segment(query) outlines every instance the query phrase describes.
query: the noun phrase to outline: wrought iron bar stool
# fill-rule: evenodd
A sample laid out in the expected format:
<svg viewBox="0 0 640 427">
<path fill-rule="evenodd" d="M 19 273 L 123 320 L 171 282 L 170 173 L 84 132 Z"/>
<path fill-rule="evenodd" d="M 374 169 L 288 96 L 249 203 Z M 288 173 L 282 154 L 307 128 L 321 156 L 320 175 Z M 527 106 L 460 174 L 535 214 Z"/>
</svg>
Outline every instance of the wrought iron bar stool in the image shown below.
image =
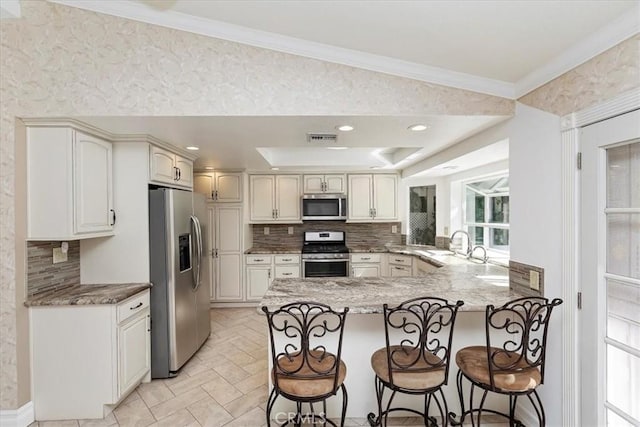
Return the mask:
<svg viewBox="0 0 640 427">
<path fill-rule="evenodd" d="M 265 307 L 261 307 L 268 319 L 272 363 L 273 367 L 271 374 L 273 388 L 268 399 L 266 411 L 267 425 L 271 426 L 271 412 L 277 398 L 281 396 L 297 403 L 295 417 L 290 417 L 281 425 L 286 425 L 292 422 L 297 426 L 305 422 L 337 425 L 326 416 L 326 399 L 337 394 L 338 390 L 342 390 L 343 399 L 340 426 L 344 426 L 348 397 L 344 382 L 346 375 L 346 366 L 341 359 L 342 341 L 346 315 L 349 309 L 345 307 L 342 311 L 335 311 L 327 305 L 314 302 L 297 302 L 285 305 L 273 311 Z M 322 401 L 322 413 L 316 415 L 313 404 Z M 303 415 L 301 406 L 308 402 L 310 413 Z"/>
<path fill-rule="evenodd" d="M 524 426 L 515 416 L 517 397 L 526 396 L 534 407 L 540 426 L 545 426 L 545 415 L 543 406 L 536 390 L 544 381 L 547 329 L 553 308 L 561 304 L 563 300 L 555 298 L 551 301 L 542 297 L 526 297 L 513 300 L 498 308 L 488 304 L 485 311 L 486 346 L 470 346 L 459 350 L 456 355 L 456 363 L 458 367 L 457 385 L 462 414 L 459 421 L 455 421 L 456 413 L 450 413 L 451 425 L 461 425 L 469 414 L 472 422 L 475 427 L 473 414 L 477 412 L 477 422 L 480 426 L 483 411 L 508 418 L 511 426 Z M 509 396 L 509 414 L 490 409 L 483 408 L 488 391 Z M 469 409 L 465 410 L 462 386 L 464 377 L 470 381 Z M 473 408 L 474 387 L 482 388 L 483 392 L 478 408 Z"/>
<path fill-rule="evenodd" d="M 464 304 L 461 300 L 453 304 L 444 299 L 432 297 L 423 297 L 408 300 L 390 309 L 387 304 L 383 305 L 386 346 L 374 352 L 371 358 L 371 364 L 375 374 L 375 384 L 378 409 L 378 414 L 368 413 L 368 420 L 371 426 L 386 426 L 389 413 L 396 411 L 407 411 L 423 416 L 425 425 L 437 425 L 436 417 L 429 417 L 429 409 L 432 399 L 436 403 L 443 421 L 443 425 L 447 426 L 447 403 L 441 387 L 447 384 L 450 359 L 451 344 L 457 311 Z M 390 407 L 396 394 L 424 395 L 424 413 L 408 408 Z M 391 391 L 387 403 L 383 406 L 384 394 L 387 388 Z"/>
</svg>

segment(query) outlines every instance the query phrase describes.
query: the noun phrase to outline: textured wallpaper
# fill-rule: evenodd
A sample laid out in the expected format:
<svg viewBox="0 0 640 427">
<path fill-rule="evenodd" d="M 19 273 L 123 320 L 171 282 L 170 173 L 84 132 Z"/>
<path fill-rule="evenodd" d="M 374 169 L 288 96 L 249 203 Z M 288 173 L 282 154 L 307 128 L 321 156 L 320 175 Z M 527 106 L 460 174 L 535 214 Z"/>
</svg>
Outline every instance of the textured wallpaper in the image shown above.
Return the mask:
<svg viewBox="0 0 640 427">
<path fill-rule="evenodd" d="M 636 35 L 581 65 L 522 97 L 518 101 L 533 107 L 562 116 L 596 105 L 633 88 L 640 87 L 640 35 Z"/>
<path fill-rule="evenodd" d="M 28 354 L 18 354 L 26 337 L 16 337 L 17 311 L 24 297 L 23 279 L 15 277 L 15 266 L 14 129 L 15 117 L 118 115 L 402 115 L 453 114 L 513 115 L 515 106 L 514 101 L 492 96 L 451 88 L 257 48 L 40 1 L 23 1 L 22 6 L 23 18 L 0 22 L 0 300 L 0 371 L 0 409 L 15 409 L 29 400 L 28 378 L 18 378 L 17 360 L 28 361 Z"/>
</svg>

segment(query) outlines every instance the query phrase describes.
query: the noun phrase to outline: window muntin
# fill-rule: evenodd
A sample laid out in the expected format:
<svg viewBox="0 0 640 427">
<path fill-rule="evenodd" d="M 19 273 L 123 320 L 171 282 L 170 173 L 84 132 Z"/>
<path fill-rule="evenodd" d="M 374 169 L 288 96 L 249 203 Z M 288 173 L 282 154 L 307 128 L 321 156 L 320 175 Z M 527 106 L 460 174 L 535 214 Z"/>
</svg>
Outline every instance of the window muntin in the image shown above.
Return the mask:
<svg viewBox="0 0 640 427">
<path fill-rule="evenodd" d="M 510 210 L 509 187 L 508 175 L 501 176 L 471 181 L 464 184 L 465 203 L 464 228 L 469 234 L 474 245 L 481 245 L 490 250 L 497 251 L 502 255 L 509 252 L 509 228 Z"/>
</svg>

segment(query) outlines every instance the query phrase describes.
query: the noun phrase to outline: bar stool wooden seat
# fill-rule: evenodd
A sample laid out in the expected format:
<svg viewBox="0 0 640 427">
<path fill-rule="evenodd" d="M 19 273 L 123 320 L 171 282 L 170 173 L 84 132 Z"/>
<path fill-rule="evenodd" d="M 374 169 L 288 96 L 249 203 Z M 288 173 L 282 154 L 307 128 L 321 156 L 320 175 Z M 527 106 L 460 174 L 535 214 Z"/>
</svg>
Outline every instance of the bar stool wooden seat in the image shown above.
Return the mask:
<svg viewBox="0 0 640 427">
<path fill-rule="evenodd" d="M 458 367 L 457 385 L 462 414 L 459 421 L 455 420 L 456 416 L 453 412 L 449 414 L 452 425 L 461 425 L 469 414 L 473 425 L 476 425 L 472 414 L 477 413 L 477 425 L 480 425 L 483 412 L 499 415 L 509 419 L 510 426 L 522 426 L 521 422 L 515 418 L 515 413 L 518 397 L 526 396 L 534 407 L 540 426 L 545 426 L 545 416 L 542 403 L 537 393 L 537 387 L 544 382 L 547 328 L 553 308 L 561 304 L 563 300 L 555 298 L 551 301 L 542 297 L 526 297 L 513 300 L 498 308 L 488 304 L 485 314 L 486 346 L 470 346 L 459 350 L 456 355 L 456 363 Z M 509 396 L 509 414 L 484 408 L 484 402 L 489 391 Z M 465 410 L 463 388 L 463 377 L 471 383 L 469 397 L 469 409 Z M 483 392 L 478 408 L 474 408 L 474 387 L 482 388 Z"/>
<path fill-rule="evenodd" d="M 341 359 L 342 339 L 348 306 L 341 311 L 335 311 L 327 305 L 314 302 L 297 302 L 285 305 L 273 311 L 265 307 L 261 308 L 268 318 L 272 366 L 271 376 L 273 387 L 268 400 L 266 411 L 267 425 L 271 426 L 271 412 L 277 398 L 282 396 L 296 403 L 296 413 L 287 417 L 281 425 L 293 424 L 298 426 L 304 422 L 319 424 L 328 423 L 337 427 L 336 423 L 326 417 L 326 399 L 337 394 L 338 390 L 342 391 L 343 399 L 340 426 L 344 426 L 348 397 L 344 382 L 347 370 L 346 366 Z M 322 401 L 322 413 L 316 413 L 313 405 Z M 310 412 L 302 414 L 302 403 L 308 403 Z"/>
<path fill-rule="evenodd" d="M 462 300 L 452 304 L 442 298 L 423 297 L 405 301 L 396 307 L 391 308 L 385 303 L 383 307 L 386 345 L 372 354 L 371 364 L 375 374 L 375 384 L 378 409 L 378 414 L 368 413 L 368 420 L 371 426 L 386 426 L 389 413 L 396 411 L 406 411 L 423 416 L 425 425 L 437 425 L 436 417 L 429 417 L 429 410 L 432 399 L 437 405 L 445 426 L 448 412 L 446 400 L 442 391 L 442 386 L 447 384 L 452 336 L 458 308 L 463 305 Z M 392 402 L 397 393 L 424 396 L 424 408 L 423 412 L 408 408 L 391 407 Z M 392 390 L 387 402 L 383 405 L 385 389 Z"/>
</svg>

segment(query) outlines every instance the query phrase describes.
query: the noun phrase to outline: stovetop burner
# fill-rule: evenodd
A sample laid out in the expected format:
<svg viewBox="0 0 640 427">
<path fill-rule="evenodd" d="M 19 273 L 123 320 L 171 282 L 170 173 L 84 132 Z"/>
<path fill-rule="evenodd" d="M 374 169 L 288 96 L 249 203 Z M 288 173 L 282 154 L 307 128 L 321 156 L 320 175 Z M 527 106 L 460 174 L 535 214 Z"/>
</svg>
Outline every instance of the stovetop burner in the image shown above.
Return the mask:
<svg viewBox="0 0 640 427">
<path fill-rule="evenodd" d="M 322 231 L 320 232 L 305 232 L 302 251 L 303 254 L 326 254 L 332 258 L 338 256 L 335 254 L 348 254 L 349 250 L 345 243 L 345 233 L 342 231 Z"/>
</svg>

